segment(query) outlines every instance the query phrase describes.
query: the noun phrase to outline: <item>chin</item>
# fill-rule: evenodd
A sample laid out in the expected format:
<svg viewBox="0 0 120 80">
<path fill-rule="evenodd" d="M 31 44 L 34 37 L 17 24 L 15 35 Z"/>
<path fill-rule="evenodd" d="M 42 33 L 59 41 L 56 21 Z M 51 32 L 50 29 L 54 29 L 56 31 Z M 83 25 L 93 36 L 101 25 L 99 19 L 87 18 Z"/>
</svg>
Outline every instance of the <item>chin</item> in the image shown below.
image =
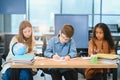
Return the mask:
<svg viewBox="0 0 120 80">
<path fill-rule="evenodd" d="M 26 38 L 30 38 L 32 36 L 26 36 Z"/>
<path fill-rule="evenodd" d="M 26 39 L 29 39 L 31 37 L 26 37 Z"/>
<path fill-rule="evenodd" d="M 98 40 L 104 40 L 100 38 L 99 38 Z"/>
<path fill-rule="evenodd" d="M 60 42 L 63 44 L 64 44 L 64 42 Z"/>
</svg>

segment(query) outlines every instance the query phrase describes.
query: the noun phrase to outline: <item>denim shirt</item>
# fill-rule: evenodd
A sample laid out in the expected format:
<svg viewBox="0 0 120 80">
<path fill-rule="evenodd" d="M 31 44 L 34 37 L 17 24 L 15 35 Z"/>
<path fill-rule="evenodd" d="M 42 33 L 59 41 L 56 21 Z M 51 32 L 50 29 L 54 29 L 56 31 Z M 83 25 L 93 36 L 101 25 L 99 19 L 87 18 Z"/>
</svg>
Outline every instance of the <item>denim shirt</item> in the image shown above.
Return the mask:
<svg viewBox="0 0 120 80">
<path fill-rule="evenodd" d="M 66 43 L 60 43 L 58 36 L 54 36 L 56 37 L 51 38 L 48 42 L 46 49 L 44 53 L 45 57 L 47 57 L 51 58 L 52 56 L 52 55 L 56 54 L 62 57 L 64 57 L 68 55 L 72 58 L 76 57 L 77 55 L 77 53 L 75 43 L 73 39 L 71 39 Z"/>
</svg>

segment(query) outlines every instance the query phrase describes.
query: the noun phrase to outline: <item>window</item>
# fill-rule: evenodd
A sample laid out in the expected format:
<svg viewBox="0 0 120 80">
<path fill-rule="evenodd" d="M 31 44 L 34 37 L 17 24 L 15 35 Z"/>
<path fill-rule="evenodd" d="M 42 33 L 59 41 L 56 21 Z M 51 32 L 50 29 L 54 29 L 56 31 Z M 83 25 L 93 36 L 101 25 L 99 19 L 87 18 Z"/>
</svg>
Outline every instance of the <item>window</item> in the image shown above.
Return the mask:
<svg viewBox="0 0 120 80">
<path fill-rule="evenodd" d="M 30 0 L 30 17 L 29 15 L 30 19 L 30 20 L 33 26 L 35 27 L 39 27 L 40 32 L 43 34 L 50 32 L 50 30 L 54 28 L 54 14 L 56 14 L 60 13 L 60 0 L 41 0 L 43 1 L 38 0 L 34 1 L 35 0 Z"/>
<path fill-rule="evenodd" d="M 95 25 L 100 22 L 103 22 L 107 24 L 118 24 L 119 27 L 120 23 L 120 19 L 119 21 L 120 13 L 120 9 L 119 11 L 120 5 L 119 6 L 120 0 L 94 0 L 94 10 L 93 8 L 93 4 L 92 2 L 93 0 L 34 0 L 27 0 L 29 5 L 28 7 L 27 16 L 26 16 L 26 14 L 13 14 L 11 15 L 11 19 L 12 33 L 17 32 L 17 30 L 21 21 L 26 19 L 26 17 L 28 17 L 28 18 L 34 27 L 38 27 L 41 31 L 40 30 L 41 34 L 54 32 L 54 15 L 57 14 L 84 14 L 89 16 L 89 20 L 88 25 L 89 27 L 93 27 L 92 26 L 94 22 L 94 26 Z M 94 13 L 92 16 L 92 12 L 94 11 Z M 2 17 L 0 16 L 0 18 L 4 18 Z"/>
</svg>

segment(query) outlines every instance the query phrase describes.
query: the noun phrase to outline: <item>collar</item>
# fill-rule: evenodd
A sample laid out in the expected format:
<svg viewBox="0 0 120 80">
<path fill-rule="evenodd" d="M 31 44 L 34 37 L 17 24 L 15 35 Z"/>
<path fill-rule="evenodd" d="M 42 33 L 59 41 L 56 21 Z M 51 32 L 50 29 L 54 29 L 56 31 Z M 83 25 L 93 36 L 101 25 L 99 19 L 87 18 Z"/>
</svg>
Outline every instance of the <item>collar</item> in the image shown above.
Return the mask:
<svg viewBox="0 0 120 80">
<path fill-rule="evenodd" d="M 60 43 L 59 38 L 59 34 L 57 37 L 56 35 L 55 42 L 56 43 Z"/>
</svg>

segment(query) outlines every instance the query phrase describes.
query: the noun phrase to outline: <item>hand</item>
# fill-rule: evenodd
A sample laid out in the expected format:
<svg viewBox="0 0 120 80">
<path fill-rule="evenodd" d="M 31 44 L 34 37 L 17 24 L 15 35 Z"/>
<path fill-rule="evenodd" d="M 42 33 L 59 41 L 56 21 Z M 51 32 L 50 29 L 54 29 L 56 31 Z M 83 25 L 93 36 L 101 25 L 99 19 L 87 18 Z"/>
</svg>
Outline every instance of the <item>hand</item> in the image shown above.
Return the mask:
<svg viewBox="0 0 120 80">
<path fill-rule="evenodd" d="M 69 61 L 70 60 L 70 56 L 68 55 L 66 56 L 65 57 L 65 61 Z"/>
<path fill-rule="evenodd" d="M 34 53 L 34 55 L 37 55 L 37 50 L 34 50 L 30 53 Z"/>
<path fill-rule="evenodd" d="M 60 59 L 60 56 L 56 54 L 54 56 L 53 54 L 53 59 Z"/>
</svg>

